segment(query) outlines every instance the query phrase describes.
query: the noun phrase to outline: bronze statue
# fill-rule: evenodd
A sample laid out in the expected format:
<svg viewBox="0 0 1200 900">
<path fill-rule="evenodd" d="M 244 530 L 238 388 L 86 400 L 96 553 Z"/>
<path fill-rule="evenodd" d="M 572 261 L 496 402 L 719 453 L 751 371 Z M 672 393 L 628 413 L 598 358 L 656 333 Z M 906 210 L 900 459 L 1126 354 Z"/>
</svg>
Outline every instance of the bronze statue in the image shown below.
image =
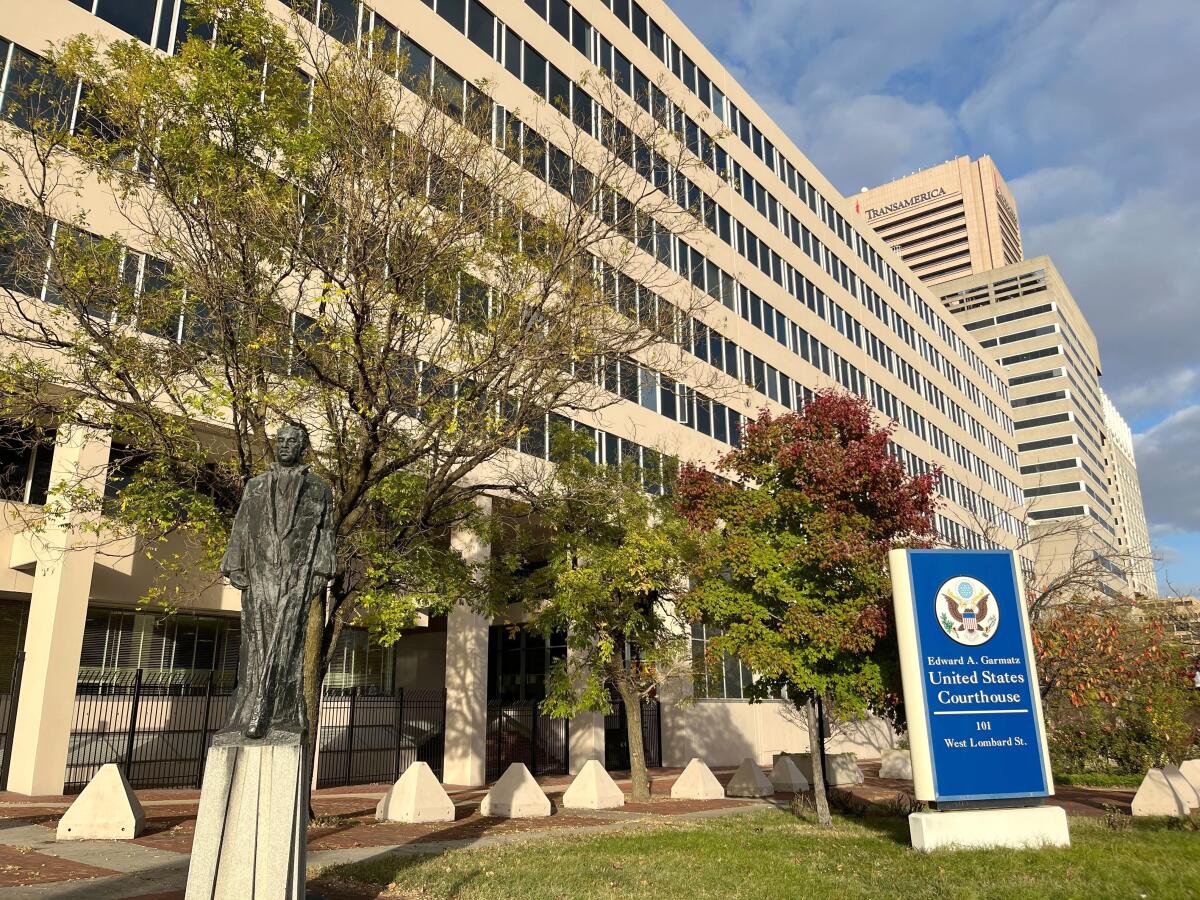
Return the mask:
<svg viewBox="0 0 1200 900">
<path fill-rule="evenodd" d="M 305 632 L 311 603 L 324 589 L 335 568 L 332 490 L 328 484 L 300 463 L 310 440 L 301 426 L 285 425 L 275 435 L 276 463 L 246 484 L 220 571 L 242 592 L 241 649 L 238 684 L 233 701 L 232 715 L 222 734 L 240 733 L 247 738 L 260 739 L 272 734 L 304 736 L 308 727 L 303 685 Z"/>
</svg>

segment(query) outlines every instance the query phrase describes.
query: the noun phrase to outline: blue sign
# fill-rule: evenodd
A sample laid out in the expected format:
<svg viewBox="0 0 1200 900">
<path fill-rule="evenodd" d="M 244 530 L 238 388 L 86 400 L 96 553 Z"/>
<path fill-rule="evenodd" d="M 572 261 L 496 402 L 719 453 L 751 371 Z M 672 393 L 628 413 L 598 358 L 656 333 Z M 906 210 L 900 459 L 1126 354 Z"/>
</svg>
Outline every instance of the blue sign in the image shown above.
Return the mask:
<svg viewBox="0 0 1200 900">
<path fill-rule="evenodd" d="M 896 617 L 916 795 L 918 799 L 939 802 L 1045 797 L 1053 794 L 1034 657 L 1014 554 L 1006 551 L 910 550 L 890 553 Z"/>
</svg>

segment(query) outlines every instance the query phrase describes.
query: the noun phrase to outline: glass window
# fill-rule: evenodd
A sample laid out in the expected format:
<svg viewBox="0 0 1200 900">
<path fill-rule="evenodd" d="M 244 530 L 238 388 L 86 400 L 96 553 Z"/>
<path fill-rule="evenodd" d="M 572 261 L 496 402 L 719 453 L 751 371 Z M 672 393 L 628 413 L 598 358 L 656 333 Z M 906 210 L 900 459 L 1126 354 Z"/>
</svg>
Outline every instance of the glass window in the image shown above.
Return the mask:
<svg viewBox="0 0 1200 900">
<path fill-rule="evenodd" d="M 570 40 L 570 14 L 571 8 L 566 0 L 550 0 L 549 11 L 549 24 L 565 39 Z"/>
<path fill-rule="evenodd" d="M 547 99 L 551 105 L 564 114 L 570 114 L 570 96 L 571 80 L 556 66 L 550 63 Z"/>
<path fill-rule="evenodd" d="M 489 54 L 493 55 L 494 45 L 494 15 L 476 0 L 471 0 L 470 9 L 468 35 L 472 42 Z"/>
<path fill-rule="evenodd" d="M 519 79 L 521 75 L 522 51 L 523 42 L 513 31 L 506 29 L 504 43 L 504 61 L 506 69 L 513 75 Z"/>
<path fill-rule="evenodd" d="M 591 58 L 591 43 L 592 29 L 590 24 L 578 11 L 572 10 L 572 43 L 576 50 L 586 57 Z"/>
<path fill-rule="evenodd" d="M 546 80 L 546 60 L 530 44 L 524 44 L 524 63 L 522 80 L 530 90 L 539 96 L 545 96 Z"/>
<path fill-rule="evenodd" d="M 422 93 L 428 90 L 431 84 L 431 77 L 432 58 L 431 54 L 419 45 L 409 39 L 406 35 L 400 34 L 398 38 L 398 49 L 401 59 L 401 81 L 411 90 L 417 93 Z"/>
<path fill-rule="evenodd" d="M 749 687 L 753 681 L 752 673 L 738 658 L 727 654 L 715 659 L 709 651 L 708 641 L 719 634 L 718 630 L 703 624 L 692 624 L 692 660 L 694 689 L 696 698 L 721 699 L 740 699 L 747 696 Z"/>
<path fill-rule="evenodd" d="M 35 122 L 56 123 L 65 127 L 69 123 L 75 96 L 74 85 L 69 86 L 46 68 L 46 60 L 18 45 L 0 41 L 0 50 L 12 49 L 4 85 L 4 94 L 0 101 L 0 113 L 20 129 L 30 130 Z"/>
<path fill-rule="evenodd" d="M 359 5 L 358 0 L 323 0 L 321 7 L 321 28 L 338 41 L 348 45 L 356 44 L 358 35 Z"/>
<path fill-rule="evenodd" d="M 149 45 L 154 32 L 155 17 L 158 0 L 98 0 L 94 14 L 125 32 Z"/>
<path fill-rule="evenodd" d="M 436 10 L 439 15 L 461 33 L 466 31 L 466 11 L 465 0 L 438 0 Z"/>
</svg>

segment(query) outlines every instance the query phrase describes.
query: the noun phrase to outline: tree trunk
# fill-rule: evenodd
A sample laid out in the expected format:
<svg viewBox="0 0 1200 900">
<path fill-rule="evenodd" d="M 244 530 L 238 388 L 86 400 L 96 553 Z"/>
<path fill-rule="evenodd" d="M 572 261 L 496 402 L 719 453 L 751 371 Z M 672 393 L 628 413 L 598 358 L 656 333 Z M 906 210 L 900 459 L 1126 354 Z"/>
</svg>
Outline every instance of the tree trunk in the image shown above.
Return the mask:
<svg viewBox="0 0 1200 900">
<path fill-rule="evenodd" d="M 818 824 L 824 826 L 832 825 L 832 821 L 828 802 L 823 762 L 822 729 L 815 698 L 811 697 L 806 702 L 806 706 L 814 796 Z"/>
<path fill-rule="evenodd" d="M 325 598 L 324 593 L 311 604 L 306 626 L 304 662 L 304 686 L 308 731 L 305 750 L 309 768 L 310 784 L 315 777 L 315 768 L 318 764 L 317 750 L 324 665 L 323 643 L 326 611 Z M 310 821 L 316 817 L 312 807 L 310 790 L 309 815 Z"/>
<path fill-rule="evenodd" d="M 632 784 L 631 795 L 632 802 L 645 803 L 650 801 L 650 788 L 642 736 L 641 695 L 622 672 L 612 679 L 624 704 L 629 750 L 631 780 Z"/>
</svg>

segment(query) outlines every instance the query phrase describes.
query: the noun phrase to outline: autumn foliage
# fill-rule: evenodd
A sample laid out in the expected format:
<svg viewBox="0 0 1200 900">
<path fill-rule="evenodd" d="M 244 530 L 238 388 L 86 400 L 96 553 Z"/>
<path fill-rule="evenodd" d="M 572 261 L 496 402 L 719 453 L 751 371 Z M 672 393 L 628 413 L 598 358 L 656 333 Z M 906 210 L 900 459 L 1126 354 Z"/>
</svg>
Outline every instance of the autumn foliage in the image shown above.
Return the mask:
<svg viewBox="0 0 1200 900">
<path fill-rule="evenodd" d="M 692 596 L 693 612 L 725 630 L 710 643 L 717 651 L 736 654 L 761 677 L 756 689 L 767 695 L 785 686 L 796 700 L 819 695 L 830 699 L 846 715 L 892 703 L 875 650 L 888 632 L 891 619 L 886 555 L 895 545 L 927 545 L 934 537 L 936 472 L 913 477 L 888 450 L 893 426 L 877 424 L 866 401 L 843 392 L 821 391 L 799 412 L 776 417 L 765 411 L 744 429 L 740 446 L 727 454 L 717 468 L 732 481 L 692 467 L 682 471 L 677 490 L 678 508 L 696 526 L 721 532 Z"/>
<path fill-rule="evenodd" d="M 1195 754 L 1200 738 L 1192 677 L 1196 662 L 1171 642 L 1158 618 L 1134 615 L 1131 608 L 1098 608 L 1085 604 L 1064 604 L 1040 620 L 1033 637 L 1038 664 L 1048 739 L 1055 769 L 1070 772 L 1098 771 L 1135 773 Z"/>
</svg>

